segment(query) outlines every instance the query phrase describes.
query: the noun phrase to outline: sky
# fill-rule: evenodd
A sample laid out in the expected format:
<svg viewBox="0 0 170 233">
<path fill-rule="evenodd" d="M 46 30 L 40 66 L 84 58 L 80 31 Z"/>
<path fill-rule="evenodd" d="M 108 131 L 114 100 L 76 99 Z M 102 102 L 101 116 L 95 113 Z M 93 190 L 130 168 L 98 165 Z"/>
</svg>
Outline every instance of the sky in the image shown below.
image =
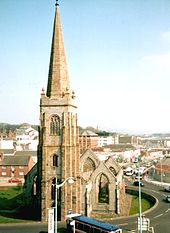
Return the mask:
<svg viewBox="0 0 170 233">
<path fill-rule="evenodd" d="M 78 110 L 78 124 L 82 127 L 90 126 L 104 130 L 128 133 L 170 133 L 170 0 L 164 0 L 80 0 L 59 0 L 59 8 L 71 86 L 76 95 Z M 25 122 L 32 124 L 39 124 L 39 105 L 41 89 L 47 87 L 47 83 L 55 6 L 55 0 L 0 0 L 0 110 L 0 122 L 19 124 Z"/>
</svg>

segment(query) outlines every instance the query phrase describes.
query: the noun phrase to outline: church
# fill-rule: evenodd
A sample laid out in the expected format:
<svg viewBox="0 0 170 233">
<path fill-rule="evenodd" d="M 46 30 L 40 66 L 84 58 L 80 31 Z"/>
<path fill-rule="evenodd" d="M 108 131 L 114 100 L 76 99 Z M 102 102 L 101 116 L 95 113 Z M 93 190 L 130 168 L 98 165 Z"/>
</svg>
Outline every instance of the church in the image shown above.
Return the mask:
<svg viewBox="0 0 170 233">
<path fill-rule="evenodd" d="M 75 92 L 71 88 L 68 72 L 61 24 L 60 19 L 58 2 L 56 2 L 56 6 L 53 31 L 49 70 L 47 86 L 47 90 L 42 89 L 40 100 L 40 119 L 39 134 L 38 157 L 38 162 L 32 170 L 26 177 L 25 185 L 25 189 L 27 204 L 32 202 L 33 195 L 38 207 L 41 221 L 46 222 L 48 219 L 48 209 L 57 205 L 58 219 L 64 220 L 70 210 L 74 213 L 79 213 L 88 216 L 96 216 L 101 213 L 113 215 L 121 215 L 125 201 L 125 187 L 123 177 L 123 172 L 120 166 L 111 158 L 101 162 L 90 148 L 86 150 L 80 155 L 79 140 L 79 130 Z M 57 197 L 55 197 L 55 184 L 60 184 L 70 177 L 74 177 L 74 183 L 71 185 L 66 182 L 57 192 Z"/>
</svg>

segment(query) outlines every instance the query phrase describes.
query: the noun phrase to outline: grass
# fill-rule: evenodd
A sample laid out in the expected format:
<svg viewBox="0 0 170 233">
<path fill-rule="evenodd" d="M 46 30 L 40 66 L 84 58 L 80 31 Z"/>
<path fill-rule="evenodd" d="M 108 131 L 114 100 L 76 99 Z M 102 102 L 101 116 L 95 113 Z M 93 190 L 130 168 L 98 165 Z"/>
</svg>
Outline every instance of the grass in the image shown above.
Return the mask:
<svg viewBox="0 0 170 233">
<path fill-rule="evenodd" d="M 10 210 L 15 208 L 20 204 L 22 203 L 22 194 L 23 192 L 22 187 L 18 186 L 14 186 L 16 187 L 0 187 L 0 209 L 3 210 Z"/>
<path fill-rule="evenodd" d="M 128 214 L 133 215 L 139 213 L 139 200 L 138 196 L 134 196 L 133 194 L 132 199 L 130 211 L 130 213 Z M 143 212 L 152 207 L 152 204 L 147 200 L 143 198 L 141 200 L 142 212 Z"/>
<path fill-rule="evenodd" d="M 23 200 L 23 191 L 22 187 L 18 186 L 14 186 L 16 187 L 0 187 L 0 223 L 15 223 L 24 222 L 32 220 L 37 220 L 36 217 L 35 211 L 31 206 L 30 208 L 22 206 Z M 138 196 L 132 195 L 132 198 L 130 212 L 129 214 L 132 215 L 139 213 L 139 200 Z M 142 208 L 142 212 L 143 212 L 152 207 L 152 204 L 148 201 L 142 197 L 141 202 Z M 109 213 L 107 217 L 105 214 L 105 218 L 111 218 L 110 214 Z M 35 216 L 35 219 L 33 219 L 33 216 Z"/>
<path fill-rule="evenodd" d="M 15 223 L 22 222 L 28 220 L 27 216 L 26 215 L 27 211 L 26 210 L 22 205 L 23 201 L 23 190 L 21 186 L 19 184 L 18 186 L 6 187 L 0 187 L 0 223 Z"/>
<path fill-rule="evenodd" d="M 16 223 L 27 222 L 25 220 L 17 219 L 16 219 L 12 217 L 11 218 L 9 217 L 0 216 L 0 223 Z"/>
</svg>

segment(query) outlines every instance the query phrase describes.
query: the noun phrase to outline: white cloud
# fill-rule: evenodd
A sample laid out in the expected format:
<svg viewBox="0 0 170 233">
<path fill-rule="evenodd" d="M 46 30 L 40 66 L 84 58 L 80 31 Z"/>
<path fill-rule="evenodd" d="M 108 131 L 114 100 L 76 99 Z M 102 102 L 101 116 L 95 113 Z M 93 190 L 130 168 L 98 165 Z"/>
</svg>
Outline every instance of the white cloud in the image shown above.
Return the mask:
<svg viewBox="0 0 170 233">
<path fill-rule="evenodd" d="M 150 55 L 143 57 L 142 61 L 143 60 L 144 61 L 148 61 L 150 64 L 155 65 L 160 67 L 165 68 L 169 70 L 170 70 L 170 52 L 163 54 L 158 54 Z"/>
<path fill-rule="evenodd" d="M 164 32 L 161 34 L 161 38 L 165 39 L 166 41 L 170 42 L 170 31 L 166 31 L 168 32 Z"/>
</svg>

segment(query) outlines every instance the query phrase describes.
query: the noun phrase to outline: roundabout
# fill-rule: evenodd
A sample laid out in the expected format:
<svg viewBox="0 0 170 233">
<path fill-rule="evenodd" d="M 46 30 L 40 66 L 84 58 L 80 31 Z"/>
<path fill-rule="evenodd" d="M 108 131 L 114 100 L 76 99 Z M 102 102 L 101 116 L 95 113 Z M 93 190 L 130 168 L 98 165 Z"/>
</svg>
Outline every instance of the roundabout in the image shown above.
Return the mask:
<svg viewBox="0 0 170 233">
<path fill-rule="evenodd" d="M 158 199 L 153 195 L 149 194 L 143 190 L 141 192 L 141 199 L 142 211 L 143 215 L 148 212 L 152 210 L 152 209 L 157 207 L 158 203 Z M 131 206 L 129 213 L 129 216 L 138 215 L 139 213 L 139 204 L 138 206 L 139 198 L 139 191 L 137 187 L 127 187 L 126 190 L 126 194 L 130 195 L 132 200 L 130 207 Z"/>
<path fill-rule="evenodd" d="M 163 188 L 154 184 L 144 181 L 144 187 L 142 187 L 142 194 L 148 197 L 152 200 L 153 204 L 153 206 L 147 210 L 141 213 L 143 215 L 150 220 L 150 226 L 154 228 L 154 233 L 168 233 L 170 232 L 169 227 L 170 207 L 169 203 L 164 202 L 165 195 L 166 197 L 167 192 L 165 192 Z M 137 232 L 138 224 L 138 220 L 139 214 L 135 214 L 127 217 L 122 217 L 116 218 L 111 222 L 118 225 L 122 227 L 124 233 L 131 232 Z M 135 186 L 129 185 L 126 189 L 133 190 L 137 193 L 138 191 Z"/>
</svg>

